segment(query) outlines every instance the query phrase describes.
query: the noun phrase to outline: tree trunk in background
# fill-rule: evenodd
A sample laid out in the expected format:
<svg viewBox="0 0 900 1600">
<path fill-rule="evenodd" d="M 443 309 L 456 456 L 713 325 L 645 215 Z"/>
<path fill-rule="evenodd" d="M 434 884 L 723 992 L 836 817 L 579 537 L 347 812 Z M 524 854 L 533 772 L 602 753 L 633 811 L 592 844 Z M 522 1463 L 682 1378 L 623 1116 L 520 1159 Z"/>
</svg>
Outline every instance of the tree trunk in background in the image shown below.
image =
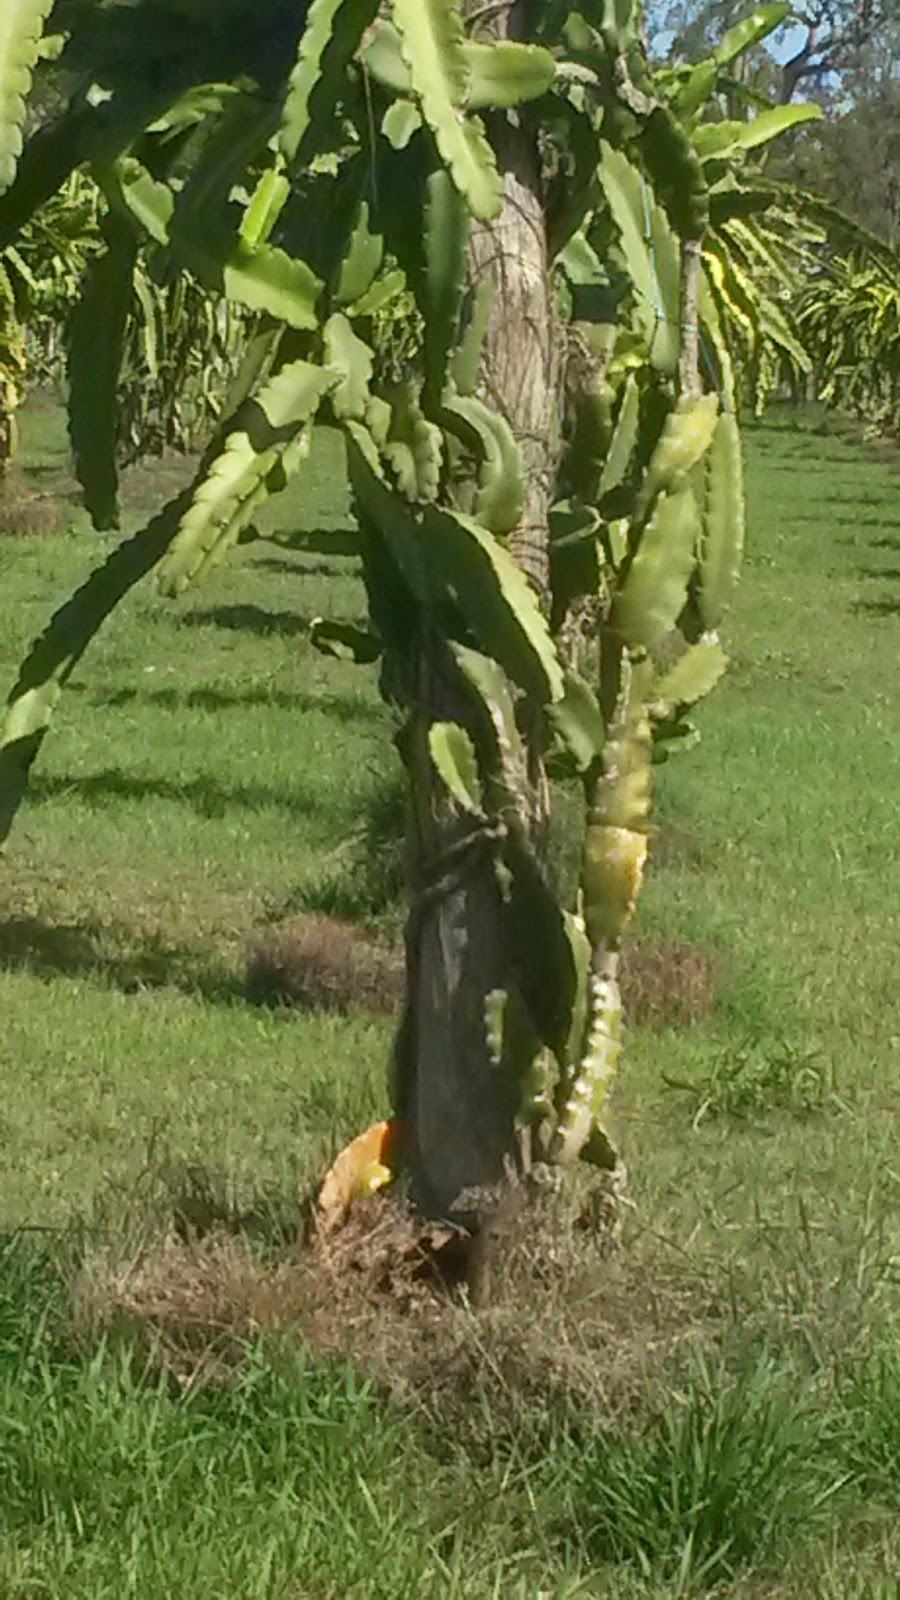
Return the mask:
<svg viewBox="0 0 900 1600">
<path fill-rule="evenodd" d="M 20 392 L 25 370 L 24 343 L 17 319 L 11 287 L 0 262 L 0 477 L 4 474 L 16 454 L 17 442 L 16 412 L 21 398 Z"/>
<path fill-rule="evenodd" d="M 496 1066 L 486 1033 L 486 1007 L 492 990 L 515 991 L 516 979 L 504 927 L 505 909 L 495 865 L 496 818 L 484 824 L 460 812 L 434 774 L 427 747 L 428 726 L 435 720 L 456 720 L 476 734 L 470 702 L 432 641 L 424 640 L 418 705 L 408 757 L 413 778 L 414 804 L 412 850 L 417 891 L 407 931 L 408 1012 L 400 1043 L 399 1109 L 407 1127 L 409 1160 L 417 1202 L 431 1214 L 456 1216 L 476 1228 L 492 1210 L 510 1162 L 527 1164 L 527 1147 L 517 1136 L 518 1072 Z M 548 513 L 553 476 L 557 357 L 538 153 L 512 117 L 498 117 L 490 132 L 503 174 L 504 206 L 496 222 L 474 225 L 469 249 L 472 282 L 490 275 L 495 289 L 483 354 L 479 388 L 486 402 L 507 416 L 522 451 L 529 486 L 522 518 L 508 545 L 545 603 L 549 586 Z M 532 742 L 528 775 L 530 823 L 538 839 L 546 821 L 546 787 L 536 743 Z M 493 37 L 513 33 L 515 6 L 490 22 Z M 539 707 L 520 706 L 520 722 L 526 738 L 537 726 Z"/>
</svg>

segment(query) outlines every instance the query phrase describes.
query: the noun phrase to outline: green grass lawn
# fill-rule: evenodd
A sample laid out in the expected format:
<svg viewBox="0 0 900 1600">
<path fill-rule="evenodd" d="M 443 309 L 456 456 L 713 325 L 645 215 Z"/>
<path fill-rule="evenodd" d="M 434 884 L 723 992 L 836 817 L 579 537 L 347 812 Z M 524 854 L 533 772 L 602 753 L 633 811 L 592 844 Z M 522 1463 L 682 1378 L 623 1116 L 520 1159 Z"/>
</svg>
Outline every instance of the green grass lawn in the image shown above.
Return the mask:
<svg viewBox="0 0 900 1600">
<path fill-rule="evenodd" d="M 367 899 L 359 871 L 368 819 L 397 775 L 385 776 L 388 721 L 371 676 L 315 653 L 306 636 L 314 615 L 357 616 L 362 596 L 345 559 L 298 556 L 267 542 L 177 605 L 162 602 L 149 584 L 115 618 L 75 676 L 0 871 L 0 997 L 4 1014 L 3 1068 L 10 1073 L 0 1114 L 0 1216 L 7 1221 L 64 1215 L 74 1201 L 88 1204 L 102 1180 L 136 1173 L 161 1129 L 171 1158 L 222 1165 L 235 1181 L 304 1183 L 339 1139 L 381 1104 L 390 1029 L 376 1019 L 306 1020 L 302 1031 L 241 1001 L 244 942 L 260 921 L 298 902 L 346 893 L 374 916 L 384 907 Z M 3 666 L 7 675 L 47 614 L 109 542 L 78 526 L 61 537 L 3 543 Z M 283 503 L 279 513 L 292 525 L 333 528 L 348 516 L 341 462 L 323 434 L 303 508 Z M 152 508 L 155 475 L 141 473 L 128 509 L 127 527 Z M 55 442 L 40 437 L 58 417 L 39 412 L 35 445 L 46 460 Z"/>
<path fill-rule="evenodd" d="M 183 1399 L 103 1348 L 85 1359 L 65 1337 L 58 1276 L 48 1267 L 73 1217 L 131 1215 L 154 1172 L 204 1171 L 240 1208 L 295 1205 L 333 1149 L 384 1107 L 390 1019 L 259 1010 L 242 993 L 244 948 L 255 927 L 297 907 L 336 909 L 391 934 L 399 923 L 392 850 L 400 775 L 372 672 L 322 658 L 307 641 L 312 616 L 359 617 L 362 597 L 349 560 L 264 538 L 175 604 L 145 586 L 114 619 L 75 673 L 0 870 L 0 1223 L 12 1237 L 0 1273 L 0 1599 L 201 1596 L 225 1600 L 377 1600 L 382 1595 L 660 1598 L 688 1593 L 897 1600 L 900 1565 L 900 1366 L 897 1357 L 900 1240 L 897 800 L 900 766 L 896 697 L 900 530 L 896 470 L 810 415 L 776 414 L 748 431 L 749 544 L 745 577 L 727 635 L 733 670 L 701 714 L 702 744 L 658 771 L 656 853 L 635 936 L 645 947 L 694 951 L 713 964 L 713 1005 L 689 1025 L 632 1025 L 615 1108 L 631 1197 L 621 1259 L 591 1269 L 589 1288 L 564 1285 L 598 1380 L 590 1406 L 524 1393 L 500 1423 L 486 1378 L 469 1427 L 314 1354 L 255 1349 L 238 1382 Z M 0 671 L 7 677 L 51 610 L 109 545 L 75 511 L 66 533 L 0 540 Z M 340 457 L 322 434 L 301 492 L 270 510 L 265 530 L 341 530 L 349 514 Z M 68 496 L 59 414 L 40 408 L 24 419 L 31 482 Z M 126 527 L 135 526 L 179 480 L 170 465 L 136 471 L 128 482 Z M 634 1404 L 603 1408 L 603 1338 L 612 1371 L 627 1344 Z M 464 1334 L 491 1371 L 491 1322 Z"/>
</svg>

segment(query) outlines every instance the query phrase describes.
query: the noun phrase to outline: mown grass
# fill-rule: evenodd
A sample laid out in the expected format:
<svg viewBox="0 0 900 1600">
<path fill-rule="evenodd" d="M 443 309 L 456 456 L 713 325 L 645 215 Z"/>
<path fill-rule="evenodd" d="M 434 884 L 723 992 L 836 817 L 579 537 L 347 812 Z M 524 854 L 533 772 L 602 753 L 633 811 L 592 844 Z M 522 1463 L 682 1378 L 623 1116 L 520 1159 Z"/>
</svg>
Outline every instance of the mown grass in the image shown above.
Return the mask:
<svg viewBox="0 0 900 1600">
<path fill-rule="evenodd" d="M 385 916 L 385 892 L 376 872 L 359 873 L 380 808 L 398 781 L 390 769 L 390 724 L 371 677 L 318 655 L 307 641 L 307 622 L 313 615 L 357 616 L 362 598 L 345 559 L 301 556 L 267 542 L 226 575 L 172 607 L 147 586 L 110 625 L 76 675 L 0 873 L 0 995 L 5 1024 L 1 1053 L 10 1075 L 0 1115 L 0 1218 L 64 1215 L 74 1200 L 88 1204 L 102 1180 L 137 1173 L 150 1141 L 163 1129 L 172 1157 L 224 1167 L 237 1179 L 293 1184 L 314 1173 L 334 1143 L 381 1106 L 390 1028 L 377 1018 L 313 1019 L 303 1033 L 243 1002 L 243 947 L 256 924 L 306 901 L 340 909 L 343 883 L 357 912 Z M 47 615 L 110 542 L 89 532 L 79 512 L 75 527 L 59 538 L 0 541 L 3 664 L 6 677 Z M 346 521 L 347 503 L 340 459 L 329 453 L 325 436 L 304 503 L 279 508 L 287 526 L 334 528 Z M 126 527 L 134 526 L 177 481 L 177 469 L 139 474 L 127 507 Z M 59 467 L 59 416 L 39 411 L 32 419 L 38 471 Z"/>
<path fill-rule="evenodd" d="M 558 1285 L 597 1369 L 597 1393 L 586 1403 L 535 1383 L 499 1423 L 490 1324 L 461 1332 L 481 1351 L 473 1414 L 461 1431 L 439 1397 L 423 1411 L 348 1367 L 302 1351 L 252 1343 L 232 1382 L 180 1395 L 110 1343 L 86 1356 L 70 1339 L 52 1250 L 28 1233 L 3 1255 L 0 1330 L 0 1596 L 340 1597 L 613 1594 L 626 1600 L 691 1592 L 833 1600 L 897 1600 L 900 1476 L 897 1264 L 900 1257 L 896 813 L 900 759 L 895 708 L 898 517 L 895 472 L 810 416 L 777 415 L 748 433 L 750 535 L 746 575 L 728 635 L 733 671 L 701 716 L 701 747 L 658 772 L 658 850 L 641 911 L 639 938 L 697 949 L 713 960 L 713 1007 L 689 1026 L 632 1026 L 615 1114 L 632 1181 L 622 1263 L 594 1269 L 589 1289 Z M 263 920 L 312 905 L 396 929 L 397 768 L 372 674 L 315 655 L 306 632 L 312 615 L 358 617 L 362 598 L 347 560 L 263 540 L 175 606 L 145 589 L 116 617 L 75 675 L 0 872 L 0 1220 L 8 1227 L 102 1217 L 107 1234 L 169 1181 L 199 1169 L 242 1215 L 294 1206 L 331 1151 L 384 1105 L 390 1021 L 365 1014 L 293 1016 L 249 1006 L 243 992 L 244 943 Z M 7 676 L 49 611 L 107 546 L 76 512 L 66 533 L 0 540 L 0 667 Z M 301 497 L 276 507 L 271 527 L 340 529 L 348 514 L 340 462 L 321 440 Z M 31 480 L 67 499 L 58 416 L 39 410 L 25 433 Z M 168 466 L 131 477 L 125 525 L 132 526 L 179 477 Z M 606 1354 L 611 1371 L 628 1362 L 625 1402 L 603 1397 Z M 547 1367 L 558 1308 L 534 1301 L 548 1319 Z"/>
</svg>

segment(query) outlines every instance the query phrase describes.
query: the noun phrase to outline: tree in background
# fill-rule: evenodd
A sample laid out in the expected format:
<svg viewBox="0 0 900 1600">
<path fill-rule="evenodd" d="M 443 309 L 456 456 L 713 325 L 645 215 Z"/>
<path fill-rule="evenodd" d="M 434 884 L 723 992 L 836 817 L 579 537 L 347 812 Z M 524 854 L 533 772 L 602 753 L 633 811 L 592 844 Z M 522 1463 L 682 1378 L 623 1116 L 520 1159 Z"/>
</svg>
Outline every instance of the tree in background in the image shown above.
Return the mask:
<svg viewBox="0 0 900 1600">
<path fill-rule="evenodd" d="M 884 22 L 860 49 L 837 79 L 823 82 L 815 93 L 825 109 L 825 119 L 785 142 L 785 146 L 773 154 L 769 165 L 774 174 L 824 195 L 840 210 L 895 248 L 900 240 L 900 17 Z"/>
<path fill-rule="evenodd" d="M 787 104 L 800 92 L 823 107 L 825 120 L 792 133 L 771 152 L 766 166 L 771 175 L 823 196 L 843 212 L 892 245 L 897 241 L 900 217 L 900 21 L 890 0 L 823 0 L 820 5 L 792 7 L 780 26 L 741 59 L 730 87 L 732 106 L 747 105 L 747 92 L 758 92 Z M 742 10 L 739 0 L 658 0 L 647 8 L 648 32 L 657 49 L 671 59 L 691 59 L 714 46 Z"/>
<path fill-rule="evenodd" d="M 900 264 L 886 253 L 868 250 L 850 257 L 832 256 L 817 277 L 798 298 L 797 319 L 801 339 L 813 354 L 818 397 L 853 413 L 882 432 L 900 434 Z"/>
<path fill-rule="evenodd" d="M 896 30 L 897 23 L 892 0 L 813 0 L 793 6 L 764 49 L 756 50 L 742 65 L 742 77 L 751 77 L 784 104 L 800 93 L 815 96 L 832 93 L 859 75 L 862 65 L 873 51 L 879 51 L 886 34 Z M 651 40 L 663 40 L 671 57 L 694 59 L 710 50 L 746 11 L 740 0 L 652 0 L 646 8 L 647 30 Z"/>
</svg>

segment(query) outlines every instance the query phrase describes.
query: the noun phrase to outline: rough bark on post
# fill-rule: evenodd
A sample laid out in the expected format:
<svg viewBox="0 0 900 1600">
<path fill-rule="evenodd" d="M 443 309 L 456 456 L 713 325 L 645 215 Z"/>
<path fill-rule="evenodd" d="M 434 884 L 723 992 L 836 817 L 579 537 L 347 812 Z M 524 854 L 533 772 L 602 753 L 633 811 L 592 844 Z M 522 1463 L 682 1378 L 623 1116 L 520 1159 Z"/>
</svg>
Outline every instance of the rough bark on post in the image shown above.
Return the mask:
<svg viewBox="0 0 900 1600">
<path fill-rule="evenodd" d="M 480 388 L 485 400 L 506 417 L 521 448 L 527 481 L 526 500 L 520 523 L 510 540 L 510 549 L 544 601 L 549 585 L 548 513 L 551 500 L 559 347 L 547 256 L 546 227 L 538 151 L 511 115 L 497 121 L 492 137 L 503 174 L 504 204 L 500 215 L 494 222 L 474 224 L 469 249 L 471 281 L 475 284 L 488 277 L 494 292 L 481 363 Z M 484 28 L 493 38 L 516 37 L 518 5 L 514 3 L 492 13 Z M 486 10 L 473 1 L 467 6 L 470 14 Z"/>
<path fill-rule="evenodd" d="M 702 240 L 688 238 L 683 241 L 681 252 L 681 348 L 679 364 L 679 387 L 682 394 L 689 397 L 698 397 L 702 391 L 699 367 L 699 321 L 698 310 L 700 279 L 702 264 Z"/>
<path fill-rule="evenodd" d="M 416 1202 L 425 1212 L 476 1222 L 482 1207 L 471 1200 L 473 1190 L 488 1190 L 502 1179 L 504 1159 L 513 1143 L 516 1100 L 513 1083 L 499 1074 L 490 1054 L 485 1021 L 489 994 L 511 983 L 503 930 L 503 904 L 494 864 L 495 827 L 463 814 L 434 773 L 427 735 L 433 720 L 454 720 L 465 725 L 472 717 L 436 640 L 422 640 L 418 694 L 407 753 L 413 800 L 410 849 L 414 896 L 407 924 L 407 1012 L 398 1042 L 397 1107 L 407 1131 L 407 1154 Z"/>
<path fill-rule="evenodd" d="M 413 872 L 415 896 L 407 933 L 408 1009 L 399 1045 L 399 1107 L 408 1132 L 408 1159 L 418 1204 L 432 1213 L 457 1216 L 476 1228 L 491 1214 L 510 1170 L 528 1163 L 527 1146 L 516 1134 L 519 1089 L 514 1073 L 497 1069 L 485 1025 L 491 992 L 516 989 L 504 904 L 495 862 L 500 825 L 495 817 L 482 825 L 459 810 L 433 774 L 427 748 L 428 728 L 434 720 L 457 720 L 477 736 L 470 704 L 434 640 L 422 643 L 421 678 L 407 759 L 413 778 Z M 504 205 L 496 221 L 473 226 L 468 263 L 473 283 L 489 276 L 494 292 L 480 375 L 481 396 L 507 418 L 522 451 L 528 486 L 522 517 L 508 545 L 544 602 L 549 588 L 548 511 L 551 497 L 557 362 L 538 151 L 511 114 L 497 117 L 490 131 L 503 176 Z M 538 754 L 529 752 L 530 822 L 537 835 L 546 818 L 546 788 Z M 514 35 L 516 6 L 491 11 L 491 37 Z M 536 709 L 522 707 L 522 732 L 536 731 Z M 470 4 L 469 15 L 485 8 Z"/>
</svg>

